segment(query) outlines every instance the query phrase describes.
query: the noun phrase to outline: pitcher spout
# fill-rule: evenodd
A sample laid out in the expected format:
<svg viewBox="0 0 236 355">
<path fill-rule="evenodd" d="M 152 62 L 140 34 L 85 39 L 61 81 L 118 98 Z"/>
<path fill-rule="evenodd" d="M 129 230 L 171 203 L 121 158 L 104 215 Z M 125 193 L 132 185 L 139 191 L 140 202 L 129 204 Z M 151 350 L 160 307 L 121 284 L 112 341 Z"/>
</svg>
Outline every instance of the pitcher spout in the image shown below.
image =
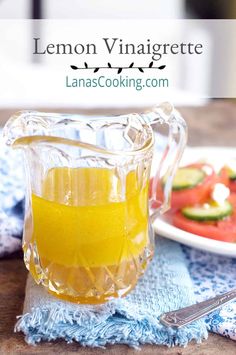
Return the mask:
<svg viewBox="0 0 236 355">
<path fill-rule="evenodd" d="M 120 116 L 107 117 L 97 116 L 88 116 L 84 117 L 74 114 L 43 113 L 34 111 L 20 111 L 15 114 L 9 119 L 4 128 L 3 134 L 6 144 L 16 148 L 26 148 L 30 145 L 43 144 L 54 144 L 65 145 L 99 152 L 103 154 L 116 155 L 125 154 L 132 155 L 150 148 L 153 143 L 153 136 L 151 127 L 141 116 L 136 114 Z M 115 135 L 116 139 L 112 139 Z"/>
</svg>

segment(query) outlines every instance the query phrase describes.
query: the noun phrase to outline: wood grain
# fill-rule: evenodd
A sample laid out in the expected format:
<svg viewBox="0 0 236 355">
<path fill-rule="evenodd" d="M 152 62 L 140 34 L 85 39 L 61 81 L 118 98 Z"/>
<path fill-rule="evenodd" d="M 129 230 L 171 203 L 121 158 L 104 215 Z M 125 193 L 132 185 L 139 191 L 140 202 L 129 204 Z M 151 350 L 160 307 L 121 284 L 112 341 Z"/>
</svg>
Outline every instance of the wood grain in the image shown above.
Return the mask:
<svg viewBox="0 0 236 355">
<path fill-rule="evenodd" d="M 61 354 L 72 354 L 77 353 L 81 355 L 101 355 L 105 354 L 114 355 L 135 355 L 140 353 L 125 346 L 109 346 L 107 350 L 84 348 L 75 343 L 69 345 L 62 341 L 40 344 L 35 347 L 26 345 L 23 334 L 13 332 L 16 316 L 21 314 L 24 298 L 24 291 L 27 273 L 23 263 L 21 253 L 0 261 L 0 354 L 52 354 L 56 353 Z M 215 102 L 205 107 L 187 108 L 179 108 L 187 122 L 189 127 L 189 145 L 212 145 L 235 146 L 236 128 L 236 104 L 221 101 Z M 236 354 L 236 346 L 235 342 L 220 336 L 214 334 L 210 334 L 208 340 L 200 344 L 191 343 L 185 348 L 173 348 L 169 349 L 161 346 L 142 346 L 141 354 L 147 355 L 151 354 L 166 355 L 219 355 L 223 354 L 232 355 Z M 0 124 L 3 124 L 15 110 L 2 110 L 0 113 Z M 62 110 L 50 110 L 59 112 Z M 75 110 L 70 110 L 70 112 L 75 112 Z"/>
</svg>

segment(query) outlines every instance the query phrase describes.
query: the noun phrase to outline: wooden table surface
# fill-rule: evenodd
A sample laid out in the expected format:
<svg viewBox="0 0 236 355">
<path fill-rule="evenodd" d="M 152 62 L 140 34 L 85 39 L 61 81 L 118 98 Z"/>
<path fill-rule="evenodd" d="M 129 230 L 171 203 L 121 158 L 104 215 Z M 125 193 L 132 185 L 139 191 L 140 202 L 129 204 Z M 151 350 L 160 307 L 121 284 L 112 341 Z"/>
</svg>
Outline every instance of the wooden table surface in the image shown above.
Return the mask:
<svg viewBox="0 0 236 355">
<path fill-rule="evenodd" d="M 125 346 L 108 346 L 107 350 L 84 348 L 75 343 L 68 345 L 64 341 L 59 341 L 52 343 L 43 343 L 35 347 L 27 345 L 24 341 L 24 336 L 19 333 L 14 333 L 13 330 L 17 315 L 21 314 L 24 298 L 24 290 L 27 273 L 22 260 L 22 255 L 18 254 L 0 261 L 0 354 L 52 354 L 56 353 L 63 354 L 72 354 L 76 352 L 81 355 L 100 355 L 104 354 L 117 355 L 135 355 L 140 353 Z M 181 111 L 189 126 L 189 145 L 202 145 L 235 146 L 236 138 L 236 105 L 232 103 L 223 102 L 214 102 L 204 107 L 196 107 L 180 108 Z M 162 346 L 143 346 L 141 350 L 141 354 L 147 355 L 151 354 L 166 355 L 174 354 L 179 355 L 185 355 L 189 354 L 202 355 L 236 354 L 236 343 L 223 337 L 213 334 L 209 334 L 209 339 L 200 344 L 192 343 L 185 348 L 181 348 L 177 347 L 169 349 Z M 15 110 L 0 110 L 0 125 L 4 123 Z"/>
</svg>

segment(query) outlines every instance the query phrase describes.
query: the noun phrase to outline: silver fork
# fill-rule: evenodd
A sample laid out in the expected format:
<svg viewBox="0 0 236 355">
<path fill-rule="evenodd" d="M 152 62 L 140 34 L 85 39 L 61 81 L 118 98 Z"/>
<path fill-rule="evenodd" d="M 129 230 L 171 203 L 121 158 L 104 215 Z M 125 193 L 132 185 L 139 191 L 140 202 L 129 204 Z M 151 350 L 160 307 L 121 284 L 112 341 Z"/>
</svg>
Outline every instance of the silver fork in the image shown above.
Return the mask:
<svg viewBox="0 0 236 355">
<path fill-rule="evenodd" d="M 163 325 L 171 327 L 179 328 L 184 326 L 194 321 L 199 319 L 204 316 L 219 308 L 223 305 L 235 299 L 236 299 L 236 289 L 233 290 L 202 302 L 180 309 L 165 313 L 160 316 L 160 321 Z"/>
</svg>

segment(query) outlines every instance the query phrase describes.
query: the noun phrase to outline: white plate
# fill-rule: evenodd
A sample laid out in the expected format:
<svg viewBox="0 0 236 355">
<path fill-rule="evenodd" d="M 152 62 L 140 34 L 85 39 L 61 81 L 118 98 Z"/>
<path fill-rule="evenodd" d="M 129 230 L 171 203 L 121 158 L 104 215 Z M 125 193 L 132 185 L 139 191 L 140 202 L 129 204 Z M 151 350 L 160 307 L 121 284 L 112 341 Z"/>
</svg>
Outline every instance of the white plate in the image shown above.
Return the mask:
<svg viewBox="0 0 236 355">
<path fill-rule="evenodd" d="M 231 243 L 218 241 L 193 234 L 182 230 L 173 226 L 169 223 L 163 217 L 156 220 L 154 224 L 154 229 L 156 233 L 163 236 L 189 246 L 206 251 L 223 255 L 227 256 L 236 257 L 236 243 Z M 211 163 L 217 170 L 221 168 L 226 162 L 232 158 L 236 158 L 236 148 L 205 147 L 199 148 L 187 148 L 182 159 L 181 165 L 183 165 L 197 161 L 202 160 Z"/>
</svg>

